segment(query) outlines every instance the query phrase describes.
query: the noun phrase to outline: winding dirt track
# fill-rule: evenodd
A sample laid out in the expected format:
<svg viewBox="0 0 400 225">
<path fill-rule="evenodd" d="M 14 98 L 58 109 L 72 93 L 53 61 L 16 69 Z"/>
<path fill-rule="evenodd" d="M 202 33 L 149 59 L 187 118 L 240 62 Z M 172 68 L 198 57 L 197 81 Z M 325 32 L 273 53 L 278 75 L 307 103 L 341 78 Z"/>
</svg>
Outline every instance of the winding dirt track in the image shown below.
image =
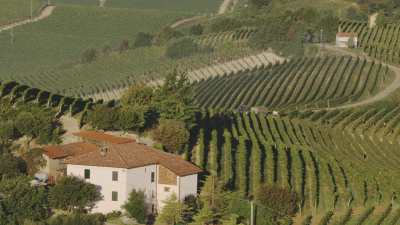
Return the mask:
<svg viewBox="0 0 400 225">
<path fill-rule="evenodd" d="M 226 13 L 229 10 L 230 6 L 234 3 L 234 0 L 224 0 L 222 4 L 221 4 L 219 9 L 218 12 L 219 15 Z"/>
<path fill-rule="evenodd" d="M 352 108 L 366 105 L 382 100 L 390 95 L 400 88 L 400 68 L 391 64 L 386 63 L 382 62 L 382 65 L 387 66 L 394 72 L 395 78 L 388 86 L 376 95 L 373 96 L 367 99 L 352 103 L 346 104 L 340 106 L 320 109 L 321 110 L 332 110 L 341 109 Z M 343 54 L 350 55 L 354 57 L 357 57 L 361 55 L 359 55 L 353 52 L 351 52 L 345 49 L 338 48 L 334 46 L 330 45 L 326 45 L 325 48 L 329 50 L 338 52 Z M 364 54 L 365 59 L 370 62 L 377 60 L 365 55 Z"/>
<path fill-rule="evenodd" d="M 50 16 L 53 12 L 55 8 L 55 6 L 49 5 L 51 6 L 46 6 L 37 17 L 32 18 L 34 19 L 29 19 L 18 22 L 3 26 L 0 27 L 0 33 L 14 28 L 20 26 L 25 25 L 31 23 L 37 22 L 46 18 Z"/>
</svg>

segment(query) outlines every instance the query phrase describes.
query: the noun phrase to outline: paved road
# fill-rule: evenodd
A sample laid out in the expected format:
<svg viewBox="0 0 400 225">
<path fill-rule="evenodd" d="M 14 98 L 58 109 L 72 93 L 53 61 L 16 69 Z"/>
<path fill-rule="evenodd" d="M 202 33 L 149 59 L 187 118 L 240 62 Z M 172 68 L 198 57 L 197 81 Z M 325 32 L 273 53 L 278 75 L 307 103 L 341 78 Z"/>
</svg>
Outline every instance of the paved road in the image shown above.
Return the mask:
<svg viewBox="0 0 400 225">
<path fill-rule="evenodd" d="M 46 18 L 50 16 L 53 12 L 55 8 L 55 6 L 46 6 L 41 12 L 38 16 L 32 19 L 29 19 L 18 22 L 0 27 L 0 33 L 14 28 L 20 26 L 35 22 L 37 22 Z"/>
<path fill-rule="evenodd" d="M 382 62 L 382 65 L 390 67 L 388 68 L 393 71 L 395 75 L 395 79 L 384 89 L 376 95 L 372 96 L 369 98 L 357 102 L 346 104 L 340 106 L 327 108 L 323 109 L 324 110 L 332 110 L 341 109 L 352 108 L 367 105 L 382 100 L 390 95 L 400 88 L 400 68 L 397 66 L 390 64 Z M 326 45 L 325 48 L 329 50 L 338 52 L 343 54 L 350 55 L 354 57 L 356 57 L 361 56 L 358 54 L 342 48 L 338 48 L 334 46 L 330 45 Z M 375 60 L 376 61 L 377 60 L 373 58 L 365 55 L 361 55 L 367 59 L 366 60 L 371 62 Z"/>
</svg>

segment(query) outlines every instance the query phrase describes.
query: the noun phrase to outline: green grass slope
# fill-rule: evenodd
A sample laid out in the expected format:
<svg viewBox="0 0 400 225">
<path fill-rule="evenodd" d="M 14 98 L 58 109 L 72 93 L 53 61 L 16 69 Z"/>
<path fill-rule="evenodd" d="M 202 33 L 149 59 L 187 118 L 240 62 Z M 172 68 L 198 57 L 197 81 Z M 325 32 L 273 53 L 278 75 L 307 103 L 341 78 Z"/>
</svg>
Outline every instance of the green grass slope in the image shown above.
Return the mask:
<svg viewBox="0 0 400 225">
<path fill-rule="evenodd" d="M 22 20 L 30 18 L 30 10 L 31 8 L 30 1 L 24 0 L 0 0 L 0 26 L 5 25 Z M 44 2 L 43 0 L 33 0 L 32 3 L 33 15 L 37 14 L 40 8 L 43 6 Z"/>
<path fill-rule="evenodd" d="M 144 9 L 154 9 L 176 11 L 190 12 L 207 13 L 216 12 L 223 0 L 168 0 L 107 0 L 104 6 L 105 7 L 129 8 Z M 69 4 L 92 5 L 99 5 L 99 0 L 53 0 L 57 4 Z"/>
<path fill-rule="evenodd" d="M 181 13 L 153 10 L 119 9 L 101 8 L 100 7 L 76 6 L 60 6 L 56 8 L 52 16 L 40 22 L 16 28 L 14 31 L 14 38 L 13 43 L 9 32 L 0 33 L 0 80 L 18 80 L 22 77 L 28 76 L 32 79 L 36 79 L 34 75 L 40 72 L 73 64 L 79 62 L 82 52 L 91 47 L 97 49 L 101 49 L 106 45 L 115 46 L 124 39 L 133 40 L 135 36 L 138 32 L 154 32 L 158 31 L 163 27 L 182 17 L 188 16 L 188 13 Z"/>
</svg>

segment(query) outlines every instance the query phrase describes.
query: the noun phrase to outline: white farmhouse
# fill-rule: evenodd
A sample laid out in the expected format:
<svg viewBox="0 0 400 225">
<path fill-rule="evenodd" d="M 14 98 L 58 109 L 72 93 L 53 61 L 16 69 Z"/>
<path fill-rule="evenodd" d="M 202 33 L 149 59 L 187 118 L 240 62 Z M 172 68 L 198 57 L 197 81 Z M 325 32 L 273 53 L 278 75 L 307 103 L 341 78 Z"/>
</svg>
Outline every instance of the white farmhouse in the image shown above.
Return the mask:
<svg viewBox="0 0 400 225">
<path fill-rule="evenodd" d="M 67 175 L 76 176 L 98 186 L 103 196 L 103 200 L 97 203 L 92 212 L 108 213 L 114 211 L 122 211 L 121 207 L 127 200 L 132 190 L 142 190 L 145 194 L 149 213 L 156 213 L 163 208 L 163 202 L 174 193 L 181 200 L 190 195 L 197 195 L 197 191 L 198 173 L 202 172 L 198 167 L 189 162 L 183 160 L 180 156 L 163 152 L 152 148 L 142 144 L 137 143 L 133 140 L 109 135 L 103 133 L 84 131 L 74 135 L 81 137 L 83 142 L 93 144 L 97 146 L 97 150 L 88 149 L 87 153 L 75 155 L 64 160 Z"/>
<path fill-rule="evenodd" d="M 342 32 L 338 32 L 336 35 L 336 47 L 345 48 L 346 48 L 350 47 L 349 45 L 351 38 L 352 40 L 353 45 L 352 47 L 357 48 L 358 46 L 358 37 L 356 33 Z"/>
</svg>

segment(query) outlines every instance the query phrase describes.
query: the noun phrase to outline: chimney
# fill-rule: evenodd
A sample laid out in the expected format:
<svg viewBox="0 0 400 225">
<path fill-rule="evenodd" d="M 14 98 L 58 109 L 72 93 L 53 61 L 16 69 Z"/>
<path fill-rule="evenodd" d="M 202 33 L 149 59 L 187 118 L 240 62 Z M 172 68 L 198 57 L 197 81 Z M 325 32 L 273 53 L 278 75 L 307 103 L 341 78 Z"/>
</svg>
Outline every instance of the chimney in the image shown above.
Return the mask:
<svg viewBox="0 0 400 225">
<path fill-rule="evenodd" d="M 108 150 L 108 146 L 105 145 L 100 147 L 100 152 L 101 156 L 105 157 L 107 154 Z"/>
</svg>

